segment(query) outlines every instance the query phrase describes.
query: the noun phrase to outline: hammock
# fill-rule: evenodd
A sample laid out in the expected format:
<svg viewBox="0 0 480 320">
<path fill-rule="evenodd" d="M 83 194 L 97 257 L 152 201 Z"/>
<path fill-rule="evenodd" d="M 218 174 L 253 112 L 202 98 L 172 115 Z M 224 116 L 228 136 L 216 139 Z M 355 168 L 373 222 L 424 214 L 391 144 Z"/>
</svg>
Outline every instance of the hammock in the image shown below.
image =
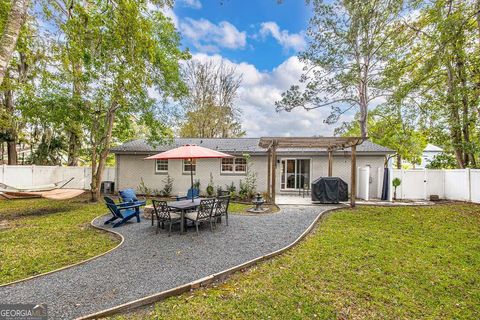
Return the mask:
<svg viewBox="0 0 480 320">
<path fill-rule="evenodd" d="M 18 187 L 7 185 L 3 183 L 0 183 L 0 192 L 29 192 L 48 191 L 62 188 L 73 180 L 73 176 L 72 178 L 59 181 L 54 183 L 42 185 L 33 186 L 29 187 Z"/>
</svg>

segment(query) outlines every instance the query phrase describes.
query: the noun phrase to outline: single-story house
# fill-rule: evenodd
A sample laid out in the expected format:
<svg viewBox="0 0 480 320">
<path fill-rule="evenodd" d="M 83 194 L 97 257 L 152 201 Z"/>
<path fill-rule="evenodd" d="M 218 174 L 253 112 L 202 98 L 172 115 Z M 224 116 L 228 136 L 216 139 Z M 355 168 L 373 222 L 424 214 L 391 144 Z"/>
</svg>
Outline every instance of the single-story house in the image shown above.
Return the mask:
<svg viewBox="0 0 480 320">
<path fill-rule="evenodd" d="M 175 138 L 171 143 L 153 147 L 144 140 L 133 140 L 116 147 L 110 151 L 116 155 L 116 189 L 133 188 L 138 188 L 142 180 L 147 188 L 162 189 L 168 174 L 173 180 L 173 194 L 185 194 L 190 185 L 190 169 L 188 161 L 180 160 L 144 160 L 145 157 L 177 147 L 188 144 L 193 144 L 234 155 L 235 159 L 201 159 L 193 163 L 193 167 L 196 180 L 200 180 L 200 189 L 204 191 L 212 176 L 214 186 L 225 187 L 233 182 L 238 188 L 240 181 L 246 177 L 247 164 L 245 154 L 250 155 L 251 167 L 257 174 L 257 190 L 264 193 L 267 189 L 267 150 L 259 146 L 260 138 Z M 326 149 L 295 148 L 279 149 L 275 152 L 277 156 L 276 167 L 276 189 L 278 193 L 288 193 L 295 192 L 307 185 L 317 178 L 328 174 L 328 153 Z M 378 186 L 385 164 L 386 155 L 391 154 L 392 150 L 373 143 L 367 140 L 356 147 L 357 167 L 370 167 L 369 192 L 370 198 L 378 198 Z M 349 148 L 344 150 L 338 150 L 333 153 L 333 175 L 341 178 L 350 185 L 351 160 Z"/>
</svg>

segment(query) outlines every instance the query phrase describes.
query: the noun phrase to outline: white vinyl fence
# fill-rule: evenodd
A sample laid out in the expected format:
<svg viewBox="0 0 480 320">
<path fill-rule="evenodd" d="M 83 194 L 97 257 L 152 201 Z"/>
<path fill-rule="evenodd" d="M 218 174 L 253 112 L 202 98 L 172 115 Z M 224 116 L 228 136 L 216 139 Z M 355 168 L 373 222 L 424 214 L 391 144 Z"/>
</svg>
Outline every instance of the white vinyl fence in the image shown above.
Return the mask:
<svg viewBox="0 0 480 320">
<path fill-rule="evenodd" d="M 74 178 L 71 182 L 66 185 L 65 188 L 83 189 L 88 190 L 90 189 L 91 176 L 92 176 L 90 167 L 72 167 L 50 166 L 38 166 L 32 165 L 28 166 L 20 165 L 16 166 L 8 165 L 2 165 L 0 168 L 0 182 L 9 185 L 16 187 L 30 187 L 54 183 L 63 180 Z M 102 181 L 115 181 L 115 168 L 109 167 L 105 169 Z"/>
<path fill-rule="evenodd" d="M 393 187 L 391 183 L 393 179 L 398 177 L 401 181 L 401 185 L 397 189 L 397 199 L 429 199 L 431 195 L 438 195 L 440 199 L 466 201 L 480 203 L 480 169 L 454 169 L 444 170 L 414 169 L 408 170 L 392 169 L 391 174 L 390 185 L 393 196 Z"/>
</svg>

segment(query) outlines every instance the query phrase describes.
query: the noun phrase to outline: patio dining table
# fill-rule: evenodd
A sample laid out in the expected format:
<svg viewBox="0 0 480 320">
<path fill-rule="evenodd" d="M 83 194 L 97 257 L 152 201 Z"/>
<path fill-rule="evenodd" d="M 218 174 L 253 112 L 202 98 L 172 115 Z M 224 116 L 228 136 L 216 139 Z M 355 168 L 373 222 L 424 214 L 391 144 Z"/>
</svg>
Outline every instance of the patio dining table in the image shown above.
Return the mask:
<svg viewBox="0 0 480 320">
<path fill-rule="evenodd" d="M 174 209 L 180 211 L 181 215 L 181 224 L 180 228 L 181 230 L 181 234 L 185 233 L 185 215 L 187 211 L 195 209 L 200 205 L 200 200 L 201 202 L 202 198 L 197 198 L 192 201 L 191 199 L 176 201 L 172 201 L 167 203 L 168 207 L 172 209 Z"/>
</svg>

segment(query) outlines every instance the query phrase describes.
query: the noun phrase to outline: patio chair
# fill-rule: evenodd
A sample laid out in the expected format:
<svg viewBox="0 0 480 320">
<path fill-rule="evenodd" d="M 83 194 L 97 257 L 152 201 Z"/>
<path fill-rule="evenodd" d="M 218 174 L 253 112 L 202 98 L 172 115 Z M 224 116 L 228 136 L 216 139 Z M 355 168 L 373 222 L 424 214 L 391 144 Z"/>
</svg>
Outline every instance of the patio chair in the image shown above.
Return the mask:
<svg viewBox="0 0 480 320">
<path fill-rule="evenodd" d="M 104 199 L 108 208 L 112 214 L 114 216 L 103 223 L 105 224 L 109 224 L 117 219 L 121 219 L 121 221 L 115 223 L 113 226 L 115 228 L 123 224 L 136 216 L 137 222 L 140 222 L 140 215 L 139 206 L 135 204 L 128 203 L 124 203 L 116 204 L 113 199 L 105 195 Z"/>
<path fill-rule="evenodd" d="M 177 213 L 171 210 L 167 205 L 166 201 L 152 200 L 154 211 L 157 220 L 157 224 L 156 233 L 158 234 L 160 227 L 163 229 L 166 222 L 169 224 L 169 230 L 168 237 L 171 233 L 172 224 L 181 222 L 181 216 Z M 153 222 L 153 217 L 152 220 Z"/>
<path fill-rule="evenodd" d="M 225 215 L 226 223 L 227 227 L 228 225 L 228 209 L 230 200 L 230 196 L 218 196 L 217 199 L 215 206 L 214 214 L 215 220 L 215 224 L 219 219 L 221 222 L 221 217 Z"/>
<path fill-rule="evenodd" d="M 178 196 L 177 194 L 176 199 L 177 201 L 184 200 L 192 199 L 192 195 L 193 193 L 193 198 L 199 198 L 200 190 L 196 188 L 189 188 L 186 196 Z"/>
<path fill-rule="evenodd" d="M 214 199 L 205 199 L 200 201 L 197 211 L 191 212 L 186 213 L 185 218 L 191 221 L 195 224 L 197 235 L 199 235 L 199 231 L 198 227 L 199 223 L 206 221 L 210 223 L 210 228 L 213 233 L 213 223 L 215 218 L 213 214 L 214 214 L 215 202 L 217 201 Z"/>
<path fill-rule="evenodd" d="M 119 191 L 119 195 L 123 203 L 134 203 L 140 206 L 142 206 L 146 205 L 146 199 L 144 198 L 140 200 L 138 198 L 134 190 L 130 188 L 126 189 Z"/>
</svg>

